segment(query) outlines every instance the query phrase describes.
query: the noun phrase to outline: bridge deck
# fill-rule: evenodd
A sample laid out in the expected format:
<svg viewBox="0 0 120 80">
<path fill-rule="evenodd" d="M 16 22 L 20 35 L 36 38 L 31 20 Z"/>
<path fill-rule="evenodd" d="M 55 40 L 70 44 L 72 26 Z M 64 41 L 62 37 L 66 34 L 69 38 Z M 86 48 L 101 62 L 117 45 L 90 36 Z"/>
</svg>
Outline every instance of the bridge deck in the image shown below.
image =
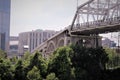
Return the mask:
<svg viewBox="0 0 120 80">
<path fill-rule="evenodd" d="M 120 31 L 120 24 L 115 24 L 117 25 L 110 25 L 106 26 L 96 27 L 97 28 L 92 27 L 88 28 L 90 27 L 83 29 L 79 29 L 72 31 L 71 30 L 71 34 L 82 35 L 96 34 L 105 33 L 111 32 L 115 32 Z"/>
</svg>

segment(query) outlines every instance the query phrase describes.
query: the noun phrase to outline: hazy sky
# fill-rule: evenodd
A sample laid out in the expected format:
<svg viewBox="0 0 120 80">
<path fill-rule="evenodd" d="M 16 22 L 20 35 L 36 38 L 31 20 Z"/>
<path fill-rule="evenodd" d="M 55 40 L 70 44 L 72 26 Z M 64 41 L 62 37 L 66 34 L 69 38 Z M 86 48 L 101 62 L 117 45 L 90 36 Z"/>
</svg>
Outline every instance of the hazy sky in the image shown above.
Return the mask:
<svg viewBox="0 0 120 80">
<path fill-rule="evenodd" d="M 63 27 L 66 27 L 71 24 L 72 21 L 76 10 L 76 6 L 77 0 L 11 0 L 11 24 L 10 35 L 14 36 L 21 32 L 30 31 L 38 29 L 43 29 L 43 30 L 47 29 L 54 30 L 60 30 L 65 28 Z M 79 4 L 83 3 L 88 0 L 79 0 Z"/>
</svg>

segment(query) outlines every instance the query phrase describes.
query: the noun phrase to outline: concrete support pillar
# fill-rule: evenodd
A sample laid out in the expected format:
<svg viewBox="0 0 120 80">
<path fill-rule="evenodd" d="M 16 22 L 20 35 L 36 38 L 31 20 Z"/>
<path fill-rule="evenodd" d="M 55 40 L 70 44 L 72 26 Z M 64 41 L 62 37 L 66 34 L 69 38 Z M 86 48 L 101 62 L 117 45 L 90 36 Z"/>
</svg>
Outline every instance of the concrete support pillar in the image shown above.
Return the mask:
<svg viewBox="0 0 120 80">
<path fill-rule="evenodd" d="M 93 34 L 95 35 L 92 35 L 93 39 L 93 43 L 95 48 L 100 47 L 102 44 L 101 38 L 103 37 L 101 37 L 97 34 Z"/>
<path fill-rule="evenodd" d="M 99 43 L 98 38 L 98 34 L 95 34 L 95 41 L 96 43 L 95 44 L 97 49 Z"/>
<path fill-rule="evenodd" d="M 65 37 L 64 40 L 64 46 L 67 46 L 68 38 L 69 37 Z"/>
</svg>

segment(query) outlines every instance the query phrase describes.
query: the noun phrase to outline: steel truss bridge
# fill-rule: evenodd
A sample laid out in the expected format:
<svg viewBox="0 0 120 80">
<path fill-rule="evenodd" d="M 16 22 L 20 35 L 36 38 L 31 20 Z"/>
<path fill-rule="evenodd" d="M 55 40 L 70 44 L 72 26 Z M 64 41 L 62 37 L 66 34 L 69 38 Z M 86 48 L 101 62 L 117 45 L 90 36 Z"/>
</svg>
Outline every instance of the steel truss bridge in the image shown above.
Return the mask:
<svg viewBox="0 0 120 80">
<path fill-rule="evenodd" d="M 37 50 L 41 52 L 45 55 L 49 55 L 51 53 L 57 48 L 61 46 L 65 46 L 71 44 L 81 44 L 87 47 L 96 47 L 96 45 L 101 46 L 101 37 L 98 36 L 98 34 L 103 33 L 114 32 L 118 32 L 120 29 L 120 0 L 90 0 L 85 3 L 77 7 L 77 9 L 74 17 L 72 22 L 70 26 L 69 26 L 65 29 L 52 37 L 48 39 L 48 40 L 41 44 L 32 51 L 33 52 Z"/>
<path fill-rule="evenodd" d="M 120 29 L 119 24 L 120 26 L 120 0 L 89 0 L 89 1 L 77 7 L 77 10 L 74 17 L 73 21 L 71 25 L 70 32 L 72 34 L 93 34 L 97 33 L 95 34 L 110 32 L 119 31 Z"/>
</svg>

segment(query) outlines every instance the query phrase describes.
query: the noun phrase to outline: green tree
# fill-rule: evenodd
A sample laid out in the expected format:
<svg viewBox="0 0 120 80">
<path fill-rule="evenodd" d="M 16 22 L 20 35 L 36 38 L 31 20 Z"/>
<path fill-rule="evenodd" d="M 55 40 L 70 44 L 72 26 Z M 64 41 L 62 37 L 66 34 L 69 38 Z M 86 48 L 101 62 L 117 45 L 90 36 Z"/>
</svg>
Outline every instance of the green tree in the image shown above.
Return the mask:
<svg viewBox="0 0 120 80">
<path fill-rule="evenodd" d="M 72 64 L 70 58 L 70 54 L 72 54 L 72 52 L 73 52 L 71 48 L 67 47 L 60 47 L 62 48 L 58 48 L 54 53 L 53 59 L 49 62 L 48 68 L 48 72 L 51 73 L 55 73 L 57 77 L 61 80 L 71 80 L 72 79 L 71 76 L 72 78 L 71 71 L 71 66 Z"/>
<path fill-rule="evenodd" d="M 55 73 L 51 73 L 48 75 L 47 76 L 46 80 L 60 80 L 56 77 Z"/>
<path fill-rule="evenodd" d="M 113 57 L 117 56 L 117 52 L 116 54 L 115 50 L 109 48 L 105 48 L 106 53 L 108 54 L 109 60 L 112 60 Z"/>
<path fill-rule="evenodd" d="M 29 52 L 25 52 L 22 58 L 22 60 L 28 60 L 32 54 Z"/>
<path fill-rule="evenodd" d="M 45 78 L 47 74 L 47 62 L 46 61 L 39 52 L 36 52 L 33 57 L 32 59 L 31 57 L 30 63 L 27 68 L 28 68 L 28 72 L 30 70 L 35 66 L 40 70 L 40 75 L 43 77 L 41 78 Z"/>
<path fill-rule="evenodd" d="M 25 52 L 24 56 L 22 57 L 23 65 L 26 69 L 27 66 L 29 66 L 30 62 L 34 55 L 35 54 L 28 53 L 30 52 Z"/>
<path fill-rule="evenodd" d="M 10 58 L 10 60 L 12 64 L 16 64 L 18 62 L 18 58 L 16 57 L 12 57 L 14 58 Z"/>
<path fill-rule="evenodd" d="M 0 59 L 0 79 L 3 80 L 7 80 L 10 79 L 8 80 L 13 80 L 13 70 L 12 72 L 10 61 L 6 59 Z"/>
<path fill-rule="evenodd" d="M 14 79 L 17 80 L 26 80 L 26 75 L 22 62 L 22 60 L 19 60 L 15 68 L 14 75 L 15 73 Z"/>
<path fill-rule="evenodd" d="M 78 79 L 85 80 L 99 80 L 99 78 L 100 78 L 102 74 L 101 71 L 104 70 L 105 70 L 105 65 L 108 60 L 107 54 L 106 53 L 104 49 L 102 48 L 90 48 L 82 47 L 78 45 L 71 45 L 70 47 L 72 48 L 74 52 L 72 56 L 71 55 L 71 59 L 74 69 L 75 67 L 75 72 L 76 80 L 80 80 Z"/>
<path fill-rule="evenodd" d="M 105 50 L 108 55 L 109 61 L 108 59 L 107 68 L 113 68 L 120 67 L 120 55 L 118 53 L 117 54 L 115 50 L 109 48 L 105 48 Z"/>
<path fill-rule="evenodd" d="M 40 71 L 35 65 L 32 69 L 32 70 L 29 71 L 27 75 L 28 80 L 42 80 L 40 73 Z"/>
<path fill-rule="evenodd" d="M 0 50 L 0 58 L 7 58 L 7 53 L 2 50 Z"/>
</svg>

